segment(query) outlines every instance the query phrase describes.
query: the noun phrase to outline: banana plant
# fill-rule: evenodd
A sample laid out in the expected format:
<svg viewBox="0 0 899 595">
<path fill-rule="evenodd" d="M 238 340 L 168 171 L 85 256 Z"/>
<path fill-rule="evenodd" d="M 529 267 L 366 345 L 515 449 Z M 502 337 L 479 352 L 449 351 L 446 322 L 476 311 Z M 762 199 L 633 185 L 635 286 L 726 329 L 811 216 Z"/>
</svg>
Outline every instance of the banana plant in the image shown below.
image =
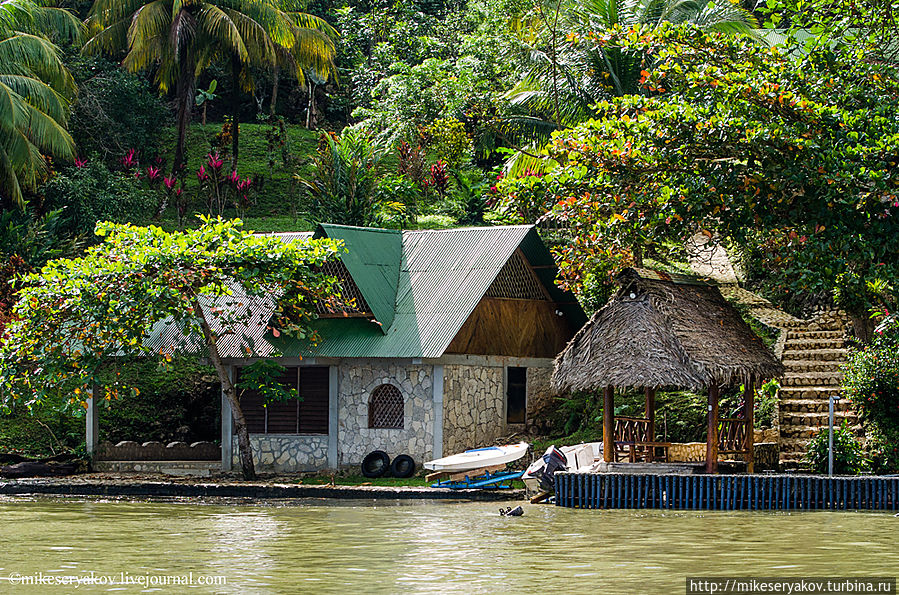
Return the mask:
<svg viewBox="0 0 899 595">
<path fill-rule="evenodd" d="M 199 108 L 201 105 L 203 109 L 202 116 L 202 123 L 205 127 L 207 120 L 207 109 L 208 103 L 214 100 L 218 97 L 215 93 L 217 86 L 217 80 L 215 79 L 211 81 L 208 90 L 198 89 L 195 99 L 196 104 Z"/>
</svg>

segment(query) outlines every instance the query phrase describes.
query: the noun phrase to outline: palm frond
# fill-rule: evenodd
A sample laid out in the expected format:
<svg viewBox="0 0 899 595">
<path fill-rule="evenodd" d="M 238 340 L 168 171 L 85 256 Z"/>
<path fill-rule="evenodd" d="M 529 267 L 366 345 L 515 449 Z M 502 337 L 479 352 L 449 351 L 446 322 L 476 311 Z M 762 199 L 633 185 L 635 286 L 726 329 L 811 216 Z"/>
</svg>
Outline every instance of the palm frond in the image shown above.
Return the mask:
<svg viewBox="0 0 899 595">
<path fill-rule="evenodd" d="M 0 146 L 0 195 L 11 203 L 24 208 L 24 199 L 15 166 L 6 151 L 4 147 Z"/>
</svg>

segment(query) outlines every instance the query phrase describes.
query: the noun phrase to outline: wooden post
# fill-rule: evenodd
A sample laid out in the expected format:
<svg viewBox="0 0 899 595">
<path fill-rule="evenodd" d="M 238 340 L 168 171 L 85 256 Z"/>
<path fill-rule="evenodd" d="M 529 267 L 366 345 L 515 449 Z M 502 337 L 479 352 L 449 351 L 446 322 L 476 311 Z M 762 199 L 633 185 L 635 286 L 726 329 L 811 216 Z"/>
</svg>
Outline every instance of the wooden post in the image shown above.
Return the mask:
<svg viewBox="0 0 899 595">
<path fill-rule="evenodd" d="M 614 387 L 605 387 L 603 395 L 603 458 L 606 463 L 614 462 L 615 458 L 614 453 Z"/>
<path fill-rule="evenodd" d="M 719 388 L 715 383 L 709 387 L 708 400 L 708 420 L 707 443 L 706 473 L 717 473 L 718 469 L 718 422 Z"/>
<path fill-rule="evenodd" d="M 745 450 L 746 450 L 745 459 L 747 466 L 747 473 L 754 473 L 754 400 L 755 392 L 753 383 L 750 381 L 744 387 L 744 417 L 746 425 Z"/>
<path fill-rule="evenodd" d="M 85 417 L 86 425 L 86 450 L 89 456 L 94 457 L 97 453 L 99 430 L 99 421 L 98 410 L 96 401 L 99 396 L 99 392 L 96 386 L 85 387 L 87 408 Z"/>
<path fill-rule="evenodd" d="M 647 440 L 651 442 L 655 442 L 655 402 L 656 390 L 649 388 L 645 388 L 645 416 L 648 421 Z"/>
</svg>

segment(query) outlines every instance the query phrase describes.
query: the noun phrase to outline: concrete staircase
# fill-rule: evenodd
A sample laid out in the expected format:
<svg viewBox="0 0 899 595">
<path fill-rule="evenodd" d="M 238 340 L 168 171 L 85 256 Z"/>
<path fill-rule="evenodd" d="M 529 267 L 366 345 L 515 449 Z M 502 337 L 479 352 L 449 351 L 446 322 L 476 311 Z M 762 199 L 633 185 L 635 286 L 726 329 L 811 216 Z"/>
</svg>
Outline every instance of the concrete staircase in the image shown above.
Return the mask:
<svg viewBox="0 0 899 595">
<path fill-rule="evenodd" d="M 819 431 L 828 426 L 828 400 L 831 395 L 839 395 L 841 391 L 842 373 L 840 368 L 847 361 L 846 332 L 845 320 L 838 313 L 828 312 L 813 321 L 790 321 L 784 328 L 784 339 L 782 357 L 786 370 L 779 396 L 778 418 L 781 441 L 781 464 L 787 467 L 796 466 L 804 455 L 808 442 Z M 835 425 L 841 425 L 844 419 L 860 434 L 861 429 L 849 403 L 842 398 L 835 406 Z"/>
</svg>

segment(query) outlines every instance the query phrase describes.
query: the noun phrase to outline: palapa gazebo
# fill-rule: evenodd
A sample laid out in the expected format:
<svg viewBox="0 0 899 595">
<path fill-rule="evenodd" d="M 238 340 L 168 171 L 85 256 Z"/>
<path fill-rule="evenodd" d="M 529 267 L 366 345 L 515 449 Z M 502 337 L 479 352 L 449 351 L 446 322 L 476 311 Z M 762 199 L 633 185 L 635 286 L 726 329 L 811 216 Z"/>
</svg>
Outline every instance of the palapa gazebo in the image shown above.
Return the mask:
<svg viewBox="0 0 899 595">
<path fill-rule="evenodd" d="M 560 394 L 578 390 L 604 390 L 603 416 L 604 461 L 613 463 L 617 440 L 626 441 L 632 454 L 639 446 L 654 454 L 655 438 L 655 392 L 660 389 L 683 389 L 708 392 L 708 431 L 706 457 L 706 472 L 717 472 L 719 454 L 743 455 L 751 473 L 753 466 L 753 428 L 754 386 L 783 374 L 784 367 L 745 322 L 738 311 L 724 299 L 715 283 L 697 278 L 642 269 L 627 269 L 619 275 L 620 290 L 575 336 L 555 361 L 553 386 Z M 615 389 L 643 389 L 645 393 L 645 419 L 628 419 L 626 424 L 617 424 L 614 415 L 614 393 Z M 719 419 L 718 406 L 721 387 L 745 386 L 743 419 Z"/>
</svg>

